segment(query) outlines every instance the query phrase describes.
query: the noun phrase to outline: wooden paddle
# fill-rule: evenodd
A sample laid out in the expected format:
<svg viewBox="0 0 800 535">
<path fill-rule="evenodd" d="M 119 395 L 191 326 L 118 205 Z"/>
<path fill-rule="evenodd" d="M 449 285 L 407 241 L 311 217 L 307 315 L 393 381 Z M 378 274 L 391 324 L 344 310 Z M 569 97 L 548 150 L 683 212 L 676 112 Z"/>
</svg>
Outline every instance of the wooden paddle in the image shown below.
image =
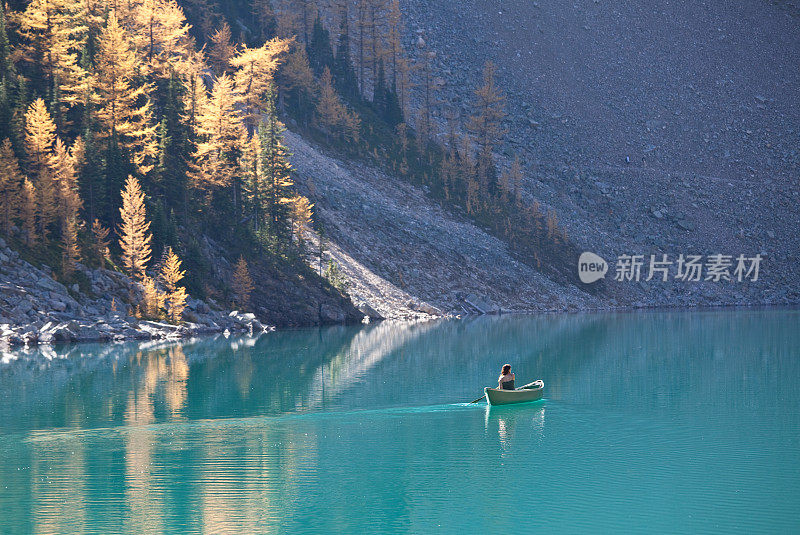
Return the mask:
<svg viewBox="0 0 800 535">
<path fill-rule="evenodd" d="M 470 402 L 470 404 L 476 403 L 484 399 L 484 398 L 483 394 L 482 396 Z"/>
</svg>

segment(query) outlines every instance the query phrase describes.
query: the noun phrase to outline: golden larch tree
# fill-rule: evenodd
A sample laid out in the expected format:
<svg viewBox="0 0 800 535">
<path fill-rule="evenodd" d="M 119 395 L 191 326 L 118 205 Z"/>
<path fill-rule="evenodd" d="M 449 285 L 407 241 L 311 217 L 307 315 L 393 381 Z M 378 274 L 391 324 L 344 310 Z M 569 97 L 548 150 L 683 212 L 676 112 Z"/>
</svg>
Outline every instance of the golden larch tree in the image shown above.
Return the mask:
<svg viewBox="0 0 800 535">
<path fill-rule="evenodd" d="M 94 219 L 91 226 L 92 238 L 93 238 L 92 245 L 93 252 L 98 259 L 110 262 L 109 236 L 110 230 L 102 225 L 98 219 Z"/>
<path fill-rule="evenodd" d="M 19 51 L 23 60 L 28 61 L 42 70 L 48 86 L 54 97 L 51 103 L 57 116 L 61 117 L 65 109 L 81 101 L 82 92 L 87 74 L 78 62 L 78 53 L 83 47 L 86 39 L 87 29 L 85 22 L 83 3 L 77 0 L 32 0 L 23 12 L 16 17 L 22 41 Z"/>
<path fill-rule="evenodd" d="M 309 228 L 312 221 L 314 204 L 309 201 L 305 196 L 298 195 L 291 199 L 291 212 L 293 231 L 299 244 L 303 242 L 305 231 Z"/>
<path fill-rule="evenodd" d="M 142 301 L 138 307 L 141 316 L 150 319 L 161 319 L 162 313 L 166 300 L 166 294 L 158 288 L 154 279 L 144 274 L 142 281 Z"/>
<path fill-rule="evenodd" d="M 235 91 L 233 81 L 230 76 L 222 75 L 215 80 L 210 98 L 204 99 L 198 112 L 195 130 L 199 138 L 191 167 L 191 174 L 195 187 L 205 191 L 210 195 L 214 188 L 231 186 L 237 169 L 237 162 L 241 143 L 245 135 L 239 112 L 240 95 Z M 234 189 L 234 204 L 237 205 L 236 193 Z"/>
<path fill-rule="evenodd" d="M 166 302 L 168 305 L 168 313 L 170 320 L 174 323 L 180 323 L 186 304 L 187 295 L 185 288 L 177 285 L 185 277 L 185 271 L 181 271 L 181 262 L 179 258 L 169 246 L 166 252 L 166 258 L 160 273 L 160 279 L 165 288 Z"/>
<path fill-rule="evenodd" d="M 13 151 L 10 140 L 6 137 L 0 146 L 0 229 L 6 236 L 10 231 L 12 221 L 16 219 L 19 213 L 20 205 L 21 188 L 24 177 L 20 169 L 18 161 Z"/>
<path fill-rule="evenodd" d="M 69 218 L 77 218 L 82 205 L 78 190 L 75 158 L 72 153 L 68 151 L 61 139 L 57 137 L 49 162 L 52 175 L 56 187 L 57 207 L 58 216 L 64 226 Z"/>
<path fill-rule="evenodd" d="M 150 222 L 147 221 L 144 201 L 145 195 L 139 183 L 133 176 L 129 176 L 122 192 L 122 205 L 120 209 L 121 223 L 118 233 L 120 237 L 120 246 L 122 250 L 122 257 L 123 263 L 130 276 L 143 279 L 146 267 L 151 257 L 151 248 L 152 236 L 149 232 Z"/>
<path fill-rule="evenodd" d="M 208 50 L 208 61 L 217 74 L 223 74 L 229 72 L 231 68 L 230 62 L 236 52 L 234 45 L 232 43 L 232 36 L 230 27 L 227 22 L 223 22 L 220 27 L 216 29 L 209 39 L 210 43 Z"/>
<path fill-rule="evenodd" d="M 35 244 L 37 240 L 36 222 L 38 213 L 37 194 L 35 186 L 29 179 L 24 178 L 21 193 L 19 217 L 22 223 L 22 228 L 25 234 L 26 243 L 29 247 Z"/>
<path fill-rule="evenodd" d="M 64 219 L 62 226 L 62 273 L 64 277 L 69 278 L 74 271 L 77 262 L 81 261 L 80 250 L 78 243 L 78 236 L 79 222 L 75 215 L 71 214 Z"/>
<path fill-rule="evenodd" d="M 133 19 L 130 31 L 133 46 L 145 67 L 145 72 L 160 78 L 168 78 L 171 71 L 185 73 L 185 63 L 190 56 L 193 42 L 188 34 L 189 28 L 182 10 L 174 0 L 140 0 L 133 10 Z"/>
<path fill-rule="evenodd" d="M 316 111 L 316 123 L 327 134 L 332 134 L 340 136 L 349 141 L 357 142 L 360 125 L 360 121 L 357 115 L 347 109 L 336 93 L 332 81 L 332 76 L 329 69 L 325 67 L 319 83 L 319 96 Z"/>
<path fill-rule="evenodd" d="M 502 122 L 506 115 L 504 109 L 505 96 L 495 84 L 495 76 L 496 68 L 492 62 L 485 62 L 483 73 L 483 85 L 475 90 L 475 99 L 473 103 L 473 113 L 469 118 L 467 126 L 477 148 L 477 157 L 476 162 L 478 179 L 483 193 L 489 192 L 493 193 L 494 186 L 490 183 L 494 166 L 492 153 L 494 148 L 500 141 L 506 130 L 502 127 Z"/>
<path fill-rule="evenodd" d="M 241 52 L 229 61 L 231 66 L 236 69 L 234 77 L 236 91 L 241 95 L 245 110 L 244 119 L 246 126 L 252 131 L 259 121 L 266 108 L 268 95 L 271 91 L 275 72 L 283 59 L 283 55 L 289 50 L 290 40 L 275 38 L 256 48 L 249 48 L 245 45 Z"/>
<path fill-rule="evenodd" d="M 235 266 L 232 281 L 232 286 L 235 296 L 235 303 L 240 307 L 245 308 L 249 307 L 251 293 L 254 289 L 254 284 L 250 274 L 247 262 L 241 255 Z"/>
<path fill-rule="evenodd" d="M 36 188 L 37 194 L 37 211 L 40 235 L 46 240 L 50 230 L 50 225 L 57 219 L 57 193 L 49 163 L 55 139 L 56 127 L 43 101 L 40 97 L 30 104 L 25 115 L 25 147 L 28 158 L 28 170 Z"/>
<path fill-rule="evenodd" d="M 146 84 L 135 84 L 133 78 L 138 70 L 137 59 L 132 49 L 127 32 L 120 25 L 113 10 L 109 16 L 108 21 L 98 40 L 96 58 L 96 76 L 95 89 L 98 108 L 95 115 L 101 124 L 99 132 L 101 136 L 117 142 L 128 151 L 139 172 L 146 173 L 153 167 L 153 160 L 157 152 L 157 145 L 155 139 L 155 126 L 152 122 L 150 102 L 146 95 L 147 89 Z"/>
</svg>

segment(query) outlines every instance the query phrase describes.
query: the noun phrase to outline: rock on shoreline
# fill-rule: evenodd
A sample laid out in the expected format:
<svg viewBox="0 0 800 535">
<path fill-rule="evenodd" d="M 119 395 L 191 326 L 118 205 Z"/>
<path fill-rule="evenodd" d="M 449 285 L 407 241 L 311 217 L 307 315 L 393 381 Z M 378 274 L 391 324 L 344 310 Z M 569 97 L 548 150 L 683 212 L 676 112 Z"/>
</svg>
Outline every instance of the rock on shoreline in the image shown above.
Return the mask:
<svg viewBox="0 0 800 535">
<path fill-rule="evenodd" d="M 55 280 L 46 266 L 39 269 L 22 259 L 0 239 L 0 344 L 14 346 L 74 342 L 185 338 L 196 335 L 228 332 L 257 334 L 274 329 L 263 324 L 252 313 L 226 312 L 212 301 L 188 300 L 183 324 L 177 325 L 153 321 L 140 320 L 130 315 L 128 302 L 137 302 L 141 294 L 140 285 L 122 274 L 105 269 L 91 269 L 79 264 L 78 269 L 91 286 L 83 291 L 76 284 L 67 287 Z"/>
</svg>

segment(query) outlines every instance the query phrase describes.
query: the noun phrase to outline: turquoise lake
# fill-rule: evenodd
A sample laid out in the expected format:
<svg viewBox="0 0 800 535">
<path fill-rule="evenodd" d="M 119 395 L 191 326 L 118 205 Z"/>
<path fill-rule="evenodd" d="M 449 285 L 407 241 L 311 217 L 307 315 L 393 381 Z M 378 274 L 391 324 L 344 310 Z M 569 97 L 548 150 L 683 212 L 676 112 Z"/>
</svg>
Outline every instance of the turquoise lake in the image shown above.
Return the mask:
<svg viewBox="0 0 800 535">
<path fill-rule="evenodd" d="M 74 346 L 0 354 L 0 533 L 293 533 L 479 533 L 539 530 L 550 533 L 800 533 L 800 311 L 767 309 L 487 317 L 413 324 L 391 323 L 277 332 L 254 339 L 215 338 L 188 342 Z M 467 404 L 495 381 L 504 362 L 512 363 L 519 383 L 544 379 L 545 400 L 517 406 L 487 408 L 485 403 Z"/>
</svg>

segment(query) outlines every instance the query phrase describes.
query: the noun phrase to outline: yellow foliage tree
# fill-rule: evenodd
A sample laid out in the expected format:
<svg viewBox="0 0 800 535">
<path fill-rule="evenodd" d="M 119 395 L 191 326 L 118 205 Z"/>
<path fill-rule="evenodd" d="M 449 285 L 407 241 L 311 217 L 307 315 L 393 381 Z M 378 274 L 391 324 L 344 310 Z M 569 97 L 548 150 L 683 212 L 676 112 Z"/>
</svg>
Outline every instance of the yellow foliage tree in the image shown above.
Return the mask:
<svg viewBox="0 0 800 535">
<path fill-rule="evenodd" d="M 98 40 L 96 58 L 96 79 L 95 88 L 98 107 L 96 115 L 102 127 L 99 132 L 101 136 L 117 143 L 128 151 L 139 172 L 146 173 L 153 167 L 153 160 L 157 152 L 155 137 L 155 126 L 152 122 L 150 101 L 146 98 L 147 85 L 134 83 L 133 78 L 138 70 L 137 59 L 132 49 L 127 32 L 120 25 L 113 10 L 109 15 L 108 21 Z"/>
<path fill-rule="evenodd" d="M 130 32 L 134 49 L 138 53 L 147 73 L 166 79 L 173 70 L 183 74 L 186 70 L 186 62 L 191 54 L 194 43 L 188 34 L 189 28 L 182 10 L 174 0 L 139 0 L 132 11 L 132 25 Z"/>
<path fill-rule="evenodd" d="M 227 22 L 223 22 L 220 27 L 216 29 L 209 39 L 211 43 L 208 50 L 208 61 L 218 74 L 223 74 L 229 72 L 231 67 L 230 62 L 236 52 L 235 48 L 232 43 L 232 36 L 230 27 Z"/>
<path fill-rule="evenodd" d="M 349 111 L 336 94 L 332 81 L 332 75 L 326 66 L 320 79 L 319 97 L 316 109 L 316 120 L 319 127 L 327 134 L 334 134 L 354 142 L 358 142 L 358 132 L 360 125 L 360 121 L 357 115 Z"/>
<path fill-rule="evenodd" d="M 81 1 L 76 0 L 32 0 L 17 18 L 22 41 L 20 51 L 23 59 L 42 69 L 48 85 L 54 96 L 53 102 L 55 114 L 60 117 L 64 108 L 80 102 L 87 74 L 78 64 L 78 53 L 84 45 L 87 32 L 85 12 Z"/>
<path fill-rule="evenodd" d="M 108 237 L 110 230 L 102 225 L 98 219 L 94 219 L 91 226 L 91 230 L 93 238 L 92 246 L 95 256 L 100 259 L 104 259 L 105 261 L 110 262 L 110 253 Z"/>
<path fill-rule="evenodd" d="M 250 296 L 254 288 L 254 284 L 250 274 L 247 262 L 241 255 L 235 266 L 232 281 L 232 286 L 235 296 L 235 301 L 238 306 L 245 308 L 249 306 Z"/>
<path fill-rule="evenodd" d="M 122 205 L 120 212 L 122 222 L 118 232 L 120 239 L 123 263 L 130 276 L 144 279 L 146 266 L 151 257 L 151 246 L 152 236 L 149 232 L 150 223 L 146 219 L 146 215 L 144 201 L 145 195 L 139 183 L 133 176 L 129 176 L 122 192 Z"/>
<path fill-rule="evenodd" d="M 488 191 L 493 193 L 493 185 L 489 183 L 494 163 L 493 162 L 492 151 L 506 131 L 502 125 L 505 114 L 504 107 L 505 97 L 496 85 L 494 80 L 496 69 L 492 62 L 488 62 L 484 65 L 483 76 L 483 85 L 475 90 L 475 100 L 473 104 L 474 113 L 470 116 L 467 126 L 477 147 L 477 176 L 484 194 Z"/>
<path fill-rule="evenodd" d="M 245 45 L 241 52 L 230 60 L 230 65 L 236 69 L 234 77 L 236 91 L 242 96 L 242 102 L 245 108 L 244 119 L 246 126 L 251 130 L 257 125 L 267 106 L 267 100 L 273 81 L 275 72 L 282 61 L 282 55 L 289 50 L 290 40 L 275 38 L 256 48 L 249 48 Z"/>
<path fill-rule="evenodd" d="M 185 288 L 177 285 L 185 277 L 185 271 L 181 271 L 181 261 L 171 248 L 167 248 L 165 261 L 160 272 L 160 279 L 165 288 L 166 302 L 168 305 L 168 313 L 169 317 L 173 323 L 179 323 L 186 306 L 186 302 L 187 296 Z"/>
<path fill-rule="evenodd" d="M 166 295 L 157 286 L 155 281 L 150 277 L 144 275 L 142 279 L 142 292 L 143 290 L 142 301 L 139 308 L 141 313 L 145 318 L 152 319 L 160 319 L 166 300 Z"/>
<path fill-rule="evenodd" d="M 309 227 L 312 221 L 314 204 L 309 201 L 309 199 L 301 195 L 296 195 L 291 201 L 292 220 L 293 224 L 293 230 L 298 242 L 303 242 L 304 234 Z"/>
<path fill-rule="evenodd" d="M 20 207 L 20 190 L 24 177 L 20 169 L 18 161 L 14 153 L 9 139 L 5 138 L 0 146 L 0 229 L 4 234 L 8 235 L 13 220 L 17 217 Z"/>
<path fill-rule="evenodd" d="M 56 187 L 58 216 L 63 226 L 69 218 L 76 218 L 82 205 L 78 191 L 75 159 L 72 153 L 68 151 L 61 139 L 57 138 L 50 158 L 49 164 Z"/>
<path fill-rule="evenodd" d="M 28 158 L 28 169 L 36 187 L 37 195 L 37 211 L 40 234 L 45 240 L 49 233 L 51 224 L 57 219 L 57 193 L 49 165 L 52 149 L 55 142 L 55 135 L 56 127 L 41 97 L 34 101 L 28 108 L 25 115 L 25 147 Z"/>
<path fill-rule="evenodd" d="M 202 101 L 197 115 L 196 132 L 199 138 L 194 155 L 192 166 L 192 179 L 196 187 L 209 193 L 215 188 L 228 186 L 232 184 L 237 168 L 237 158 L 240 145 L 245 134 L 238 110 L 240 99 L 238 93 L 234 90 L 233 81 L 230 76 L 222 75 L 216 79 L 210 97 Z M 234 205 L 238 202 L 234 190 Z"/>
<path fill-rule="evenodd" d="M 34 245 L 37 240 L 36 224 L 38 212 L 36 188 L 31 181 L 26 178 L 23 181 L 21 193 L 20 212 L 19 216 L 22 222 L 22 226 L 26 239 L 26 244 L 30 246 Z"/>
<path fill-rule="evenodd" d="M 77 241 L 79 224 L 76 216 L 71 214 L 64 219 L 62 226 L 62 273 L 64 277 L 69 278 L 74 271 L 76 263 L 81 260 L 80 249 Z"/>
</svg>

